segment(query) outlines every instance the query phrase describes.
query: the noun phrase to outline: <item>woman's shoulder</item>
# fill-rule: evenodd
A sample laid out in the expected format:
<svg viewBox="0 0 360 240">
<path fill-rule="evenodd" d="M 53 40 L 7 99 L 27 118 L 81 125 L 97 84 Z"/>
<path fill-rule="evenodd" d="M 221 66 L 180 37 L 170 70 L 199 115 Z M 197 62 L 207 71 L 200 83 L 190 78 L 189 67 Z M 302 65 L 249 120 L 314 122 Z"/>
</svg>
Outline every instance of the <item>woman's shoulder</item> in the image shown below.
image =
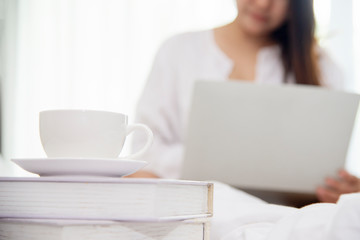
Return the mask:
<svg viewBox="0 0 360 240">
<path fill-rule="evenodd" d="M 211 31 L 213 30 L 202 30 L 204 31 L 199 31 L 185 32 L 174 35 L 168 38 L 164 41 L 160 47 L 159 52 L 172 53 L 176 53 L 177 55 L 191 52 L 195 52 L 200 51 L 208 46 L 207 45 L 206 43 L 210 40 L 211 36 Z"/>
<path fill-rule="evenodd" d="M 210 29 L 208 30 L 197 31 L 185 32 L 179 33 L 170 37 L 166 40 L 165 39 L 164 45 L 169 44 L 180 45 L 187 44 L 185 45 L 191 44 L 202 43 L 202 42 L 210 37 L 212 30 Z"/>
</svg>

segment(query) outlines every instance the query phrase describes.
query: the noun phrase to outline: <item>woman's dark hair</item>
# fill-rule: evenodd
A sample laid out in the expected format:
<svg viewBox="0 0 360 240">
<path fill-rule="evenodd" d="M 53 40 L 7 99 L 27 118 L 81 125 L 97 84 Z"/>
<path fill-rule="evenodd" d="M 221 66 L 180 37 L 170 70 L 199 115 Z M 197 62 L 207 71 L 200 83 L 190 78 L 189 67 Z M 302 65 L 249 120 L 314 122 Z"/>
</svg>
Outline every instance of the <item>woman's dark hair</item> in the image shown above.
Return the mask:
<svg viewBox="0 0 360 240">
<path fill-rule="evenodd" d="M 317 61 L 316 46 L 316 41 L 314 36 L 315 28 L 315 19 L 313 9 L 313 0 L 289 0 L 289 8 L 287 20 L 282 26 L 273 33 L 274 39 L 280 44 L 282 51 L 282 60 L 285 71 L 285 80 L 290 73 L 293 73 L 295 78 L 296 83 L 300 84 L 315 85 L 321 85 L 319 77 L 319 73 Z"/>
</svg>

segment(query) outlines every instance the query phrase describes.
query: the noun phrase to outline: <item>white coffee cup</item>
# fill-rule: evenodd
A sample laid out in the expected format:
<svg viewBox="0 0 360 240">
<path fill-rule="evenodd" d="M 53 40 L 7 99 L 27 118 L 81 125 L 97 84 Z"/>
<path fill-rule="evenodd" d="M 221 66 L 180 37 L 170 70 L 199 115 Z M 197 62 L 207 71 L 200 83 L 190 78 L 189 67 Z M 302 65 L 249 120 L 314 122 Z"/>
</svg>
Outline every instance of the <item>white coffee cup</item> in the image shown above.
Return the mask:
<svg viewBox="0 0 360 240">
<path fill-rule="evenodd" d="M 49 110 L 40 112 L 39 116 L 40 130 L 40 136 L 42 144 L 47 156 L 51 158 L 118 158 L 121 152 L 127 136 L 132 132 L 136 130 L 141 130 L 145 132 L 147 136 L 147 141 L 143 148 L 136 152 L 128 156 L 120 157 L 130 159 L 139 159 L 149 148 L 153 140 L 153 133 L 145 124 L 128 124 L 128 118 L 125 114 L 104 111 L 84 110 Z"/>
</svg>

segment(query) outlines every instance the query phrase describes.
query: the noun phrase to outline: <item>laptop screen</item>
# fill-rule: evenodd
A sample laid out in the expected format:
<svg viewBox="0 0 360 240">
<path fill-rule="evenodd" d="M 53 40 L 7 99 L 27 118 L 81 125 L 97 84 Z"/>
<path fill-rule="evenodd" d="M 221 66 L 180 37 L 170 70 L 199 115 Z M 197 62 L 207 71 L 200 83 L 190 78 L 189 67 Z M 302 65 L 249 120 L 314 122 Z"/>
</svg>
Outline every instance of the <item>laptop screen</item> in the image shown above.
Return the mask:
<svg viewBox="0 0 360 240">
<path fill-rule="evenodd" d="M 238 81 L 226 81 L 218 82 L 200 81 L 195 84 L 193 94 L 186 139 L 183 173 L 183 179 L 202 180 L 218 180 L 237 187 L 251 189 L 259 189 L 290 192 L 313 193 L 318 185 L 322 183 L 325 177 L 336 173 L 338 169 L 344 167 L 346 156 L 359 103 L 359 95 L 312 86 L 288 85 L 277 86 L 271 85 L 262 85 Z"/>
</svg>

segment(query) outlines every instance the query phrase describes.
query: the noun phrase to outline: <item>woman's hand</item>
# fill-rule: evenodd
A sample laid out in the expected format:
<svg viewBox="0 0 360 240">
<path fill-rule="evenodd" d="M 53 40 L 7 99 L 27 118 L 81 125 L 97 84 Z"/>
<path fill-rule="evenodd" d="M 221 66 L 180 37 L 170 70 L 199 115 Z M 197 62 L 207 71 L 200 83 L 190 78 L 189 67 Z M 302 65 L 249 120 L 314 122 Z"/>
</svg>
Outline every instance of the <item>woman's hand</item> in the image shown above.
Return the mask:
<svg viewBox="0 0 360 240">
<path fill-rule="evenodd" d="M 129 178 L 158 178 L 160 177 L 151 172 L 147 171 L 138 171 L 130 175 L 124 177 Z"/>
<path fill-rule="evenodd" d="M 317 188 L 316 193 L 318 199 L 322 202 L 336 203 L 339 198 L 341 194 L 349 193 L 360 192 L 360 179 L 350 174 L 346 171 L 341 169 L 338 173 L 339 178 L 326 178 L 325 181 L 325 186 Z"/>
</svg>

